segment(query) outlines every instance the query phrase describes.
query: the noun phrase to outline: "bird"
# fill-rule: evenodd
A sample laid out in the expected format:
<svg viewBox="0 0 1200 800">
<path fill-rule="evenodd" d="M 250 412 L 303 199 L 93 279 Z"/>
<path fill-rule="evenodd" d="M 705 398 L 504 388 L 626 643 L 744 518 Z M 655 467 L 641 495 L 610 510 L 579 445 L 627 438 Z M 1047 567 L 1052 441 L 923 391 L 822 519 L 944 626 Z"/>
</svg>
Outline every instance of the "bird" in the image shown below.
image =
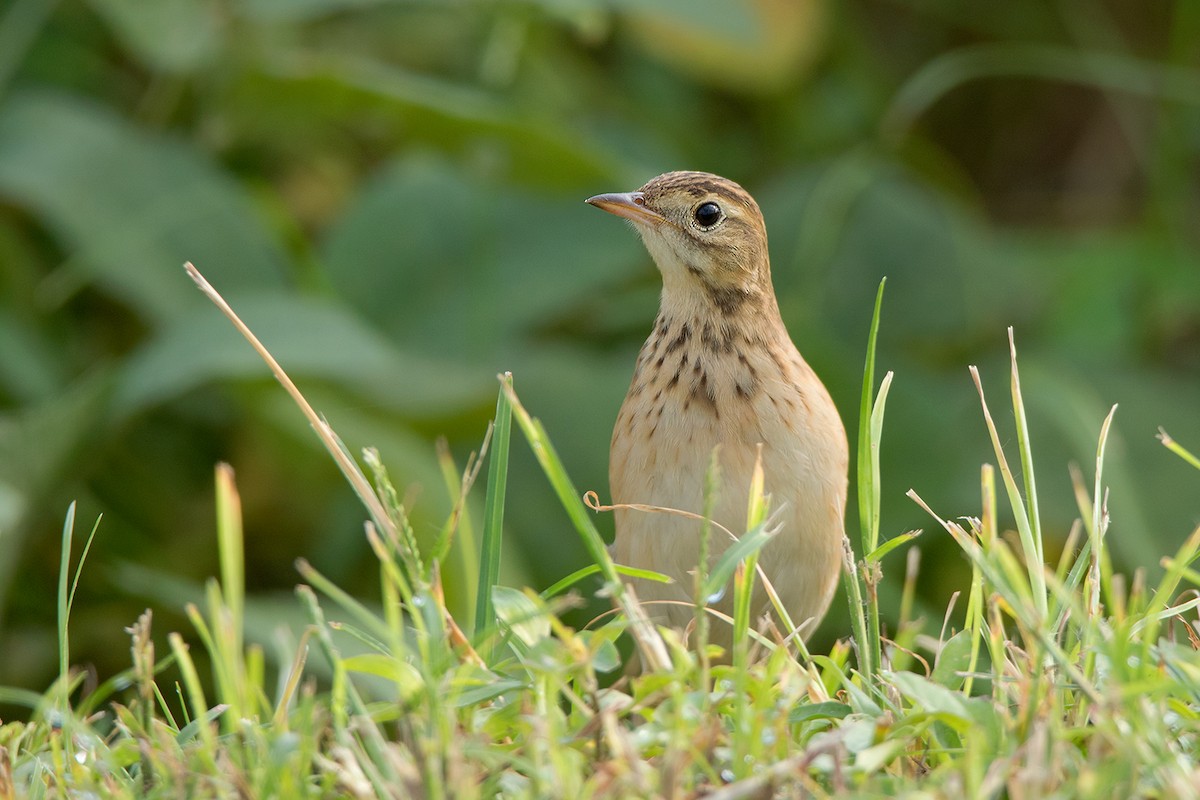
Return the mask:
<svg viewBox="0 0 1200 800">
<path fill-rule="evenodd" d="M 759 563 L 803 639 L 827 613 L 841 573 L 848 478 L 848 445 L 844 426 L 828 390 L 794 345 L 784 325 L 772 283 L 765 223 L 754 197 L 734 181 L 707 172 L 677 171 L 656 176 L 634 192 L 598 194 L 585 202 L 629 221 L 640 235 L 662 278 L 659 313 L 636 361 L 629 389 L 616 419 L 610 446 L 609 480 L 616 534 L 611 551 L 618 564 L 656 571 L 672 579 L 671 583 L 635 580 L 636 592 L 653 621 L 686 632 L 695 612 L 694 577 L 702 544 L 706 478 L 715 447 L 720 480 L 711 514 L 709 567 L 745 528 L 756 459 L 760 459 L 776 532 L 759 553 Z M 759 587 L 751 600 L 755 621 L 772 612 L 767 594 Z M 710 640 L 728 649 L 733 632 L 730 625 L 712 622 Z M 716 610 L 732 615 L 732 587 L 708 599 Z M 646 506 L 690 512 L 686 515 L 647 511 Z"/>
</svg>

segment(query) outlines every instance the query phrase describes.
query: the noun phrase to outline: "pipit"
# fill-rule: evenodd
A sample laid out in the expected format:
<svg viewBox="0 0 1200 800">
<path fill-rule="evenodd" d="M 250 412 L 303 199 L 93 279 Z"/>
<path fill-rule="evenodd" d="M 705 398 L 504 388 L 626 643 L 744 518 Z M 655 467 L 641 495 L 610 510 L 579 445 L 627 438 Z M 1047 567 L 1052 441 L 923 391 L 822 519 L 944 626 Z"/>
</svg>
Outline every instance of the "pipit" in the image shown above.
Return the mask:
<svg viewBox="0 0 1200 800">
<path fill-rule="evenodd" d="M 618 563 L 665 573 L 674 583 L 638 582 L 637 589 L 652 618 L 683 630 L 693 617 L 693 578 L 701 549 L 702 524 L 693 517 L 621 507 L 637 503 L 701 514 L 711 453 L 717 447 L 720 481 L 711 521 L 735 534 L 745 532 L 750 486 L 760 444 L 765 483 L 778 531 L 762 550 L 759 562 L 793 621 L 806 635 L 826 613 L 839 578 L 849 451 L 843 424 L 825 387 L 794 346 L 783 324 L 771 281 L 765 225 L 757 203 L 740 185 L 718 176 L 700 172 L 672 172 L 654 178 L 635 192 L 597 195 L 586 202 L 631 221 L 662 274 L 660 312 L 636 362 L 631 384 L 614 427 L 610 457 L 610 490 L 616 510 L 614 556 Z M 709 543 L 712 562 L 733 542 L 730 535 L 713 527 Z M 713 641 L 728 645 L 731 632 L 727 625 L 713 623 Z M 728 589 L 711 605 L 731 614 L 732 590 Z M 753 598 L 756 617 L 771 606 L 761 588 Z"/>
</svg>

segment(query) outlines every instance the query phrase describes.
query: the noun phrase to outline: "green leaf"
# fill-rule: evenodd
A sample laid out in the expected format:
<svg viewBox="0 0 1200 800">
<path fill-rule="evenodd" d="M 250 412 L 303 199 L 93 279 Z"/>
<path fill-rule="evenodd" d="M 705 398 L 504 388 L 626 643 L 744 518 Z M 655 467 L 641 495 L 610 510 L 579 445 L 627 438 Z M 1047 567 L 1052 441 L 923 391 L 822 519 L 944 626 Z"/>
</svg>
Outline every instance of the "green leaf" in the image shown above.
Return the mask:
<svg viewBox="0 0 1200 800">
<path fill-rule="evenodd" d="M 51 338 L 49 331 L 29 323 L 18 310 L 25 298 L 8 296 L 5 300 L 12 305 L 8 308 L 0 308 L 0 389 L 22 405 L 52 399 L 68 381 L 67 377 L 70 371 L 67 367 L 68 355 L 57 341 Z M 0 248 L 0 262 L 13 255 Z"/>
<path fill-rule="evenodd" d="M 61 480 L 61 472 L 66 469 L 79 447 L 95 434 L 103 413 L 104 402 L 111 387 L 111 376 L 105 372 L 88 376 L 44 402 L 26 407 L 15 413 L 0 413 L 0 499 L 6 484 L 19 496 L 36 496 Z M 17 525 L 25 509 L 16 507 L 8 511 L 0 500 L 0 532 L 9 532 Z"/>
<path fill-rule="evenodd" d="M 995 709 L 987 698 L 970 698 L 960 692 L 947 688 L 919 675 L 908 672 L 886 673 L 888 679 L 920 710 L 952 725 L 956 730 L 963 731 L 974 725 L 982 725 L 990 735 L 995 735 L 999 724 Z"/>
<path fill-rule="evenodd" d="M 493 673 L 471 665 L 465 665 L 455 671 L 447 693 L 449 702 L 452 706 L 460 708 L 490 701 L 507 692 L 519 690 L 527 688 L 525 683 L 516 679 L 502 678 Z"/>
<path fill-rule="evenodd" d="M 406 701 L 414 697 L 423 690 L 425 684 L 420 672 L 411 664 L 401 659 L 377 653 L 367 653 L 342 659 L 342 665 L 349 671 L 372 675 L 390 681 L 396 685 L 401 701 Z"/>
<path fill-rule="evenodd" d="M 165 72 L 186 74 L 194 72 L 212 63 L 220 47 L 221 10 L 210 0 L 96 0 L 88 0 L 96 12 L 105 19 L 125 45 L 148 67 Z"/>
<path fill-rule="evenodd" d="M 587 646 L 591 654 L 590 665 L 597 673 L 606 673 L 614 671 L 621 666 L 621 659 L 619 651 L 613 640 L 616 634 L 616 625 L 596 630 L 584 630 L 577 635 Z"/>
<path fill-rule="evenodd" d="M 266 22 L 301 22 L 349 10 L 368 8 L 387 4 L 393 0 L 243 0 L 231 8 L 241 16 Z"/>
<path fill-rule="evenodd" d="M 530 648 L 550 635 L 550 625 L 546 611 L 525 594 L 513 588 L 501 586 L 492 586 L 493 602 L 497 618 L 505 624 L 513 634 Z"/>
<path fill-rule="evenodd" d="M 969 631 L 965 630 L 959 632 L 946 641 L 938 655 L 931 677 L 932 681 L 942 686 L 956 690 L 962 686 L 964 677 L 960 674 L 969 668 L 971 656 L 971 636 Z"/>
<path fill-rule="evenodd" d="M 548 599 L 561 593 L 570 587 L 587 577 L 601 572 L 600 566 L 594 564 L 590 564 L 571 573 L 553 584 L 539 594 L 544 599 Z"/>
<path fill-rule="evenodd" d="M 287 259 L 256 217 L 256 210 L 247 193 L 205 155 L 181 141 L 142 131 L 108 112 L 72 96 L 47 92 L 27 92 L 11 95 L 0 107 L 0 196 L 33 215 L 55 235 L 69 256 L 66 268 L 84 282 L 94 282 L 156 324 L 165 324 L 206 301 L 179 272 L 184 260 L 196 261 L 221 292 L 282 285 Z"/>
<path fill-rule="evenodd" d="M 408 158 L 392 163 L 364 187 L 362 193 L 330 231 L 321 250 L 333 285 L 372 321 L 403 340 L 433 353 L 493 352 L 514 335 L 563 319 L 571 308 L 591 304 L 598 293 L 650 266 L 635 237 L 593 215 L 581 199 L 546 196 L 478 180 L 443 162 L 426 158 Z M 571 280 L 563 280 L 563 270 L 569 270 Z"/>
<path fill-rule="evenodd" d="M 314 378 L 333 383 L 406 417 L 439 417 L 472 408 L 486 397 L 488 382 L 486 376 L 398 351 L 391 343 L 343 309 L 326 300 L 273 294 L 230 299 L 233 306 L 294 379 Z M 221 380 L 270 377 L 267 368 L 226 319 L 206 305 L 182 317 L 130 359 L 120 377 L 113 404 L 119 413 L 130 414 L 170 399 L 206 383 Z M 186 283 L 179 269 L 180 283 Z"/>
<path fill-rule="evenodd" d="M 794 724 L 816 719 L 842 719 L 852 712 L 851 707 L 842 703 L 834 701 L 826 701 L 814 703 L 807 703 L 796 706 L 789 714 L 789 722 Z"/>
<path fill-rule="evenodd" d="M 512 679 L 494 679 L 463 690 L 456 694 L 452 695 L 452 704 L 457 707 L 465 707 L 489 701 L 505 693 L 525 688 L 525 683 Z"/>
<path fill-rule="evenodd" d="M 689 29 L 693 29 L 726 39 L 756 42 L 762 33 L 747 4 L 725 0 L 608 0 L 612 5 L 620 10 L 659 19 Z"/>
</svg>

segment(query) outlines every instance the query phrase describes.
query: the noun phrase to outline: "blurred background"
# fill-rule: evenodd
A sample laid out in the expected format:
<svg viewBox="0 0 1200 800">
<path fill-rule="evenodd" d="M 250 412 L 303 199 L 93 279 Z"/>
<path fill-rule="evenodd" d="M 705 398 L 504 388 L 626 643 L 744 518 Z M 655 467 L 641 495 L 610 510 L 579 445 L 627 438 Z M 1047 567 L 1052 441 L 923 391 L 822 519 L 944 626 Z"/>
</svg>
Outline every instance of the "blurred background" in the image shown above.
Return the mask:
<svg viewBox="0 0 1200 800">
<path fill-rule="evenodd" d="M 877 284 L 887 275 L 878 371 L 895 370 L 882 447 L 885 537 L 923 526 L 921 603 L 935 630 L 952 592 L 965 588 L 968 570 L 948 538 L 903 495 L 913 487 L 944 517 L 979 514 L 979 464 L 994 460 L 966 366 L 979 365 L 1006 446 L 1017 447 L 1008 398 L 1006 326 L 1015 325 L 1049 553 L 1076 517 L 1067 464 L 1092 472 L 1100 421 L 1119 402 L 1108 464 L 1112 541 L 1122 570 L 1151 569 L 1200 522 L 1197 474 L 1154 440 L 1158 425 L 1195 450 L 1200 440 L 1200 4 L 1022 0 L 997 5 L 931 0 L 527 0 L 154 0 L 3 0 L 0 20 L 0 684 L 43 689 L 55 675 L 54 595 L 64 514 L 78 500 L 77 539 L 104 515 L 74 605 L 71 659 L 106 676 L 129 664 L 123 629 L 149 604 L 159 632 L 191 629 L 179 612 L 216 570 L 212 468 L 222 460 L 236 468 L 246 519 L 251 636 L 264 637 L 289 614 L 298 556 L 371 601 L 378 569 L 361 532 L 364 513 L 309 429 L 257 357 L 183 274 L 181 262 L 193 260 L 252 326 L 351 447 L 378 446 L 424 537 L 439 529 L 452 504 L 434 445 L 443 436 L 460 469 L 493 415 L 498 371 L 512 370 L 521 400 L 544 422 L 579 488 L 606 497 L 609 432 L 657 306 L 658 276 L 631 230 L 581 202 L 594 193 L 632 189 L 667 169 L 705 169 L 737 179 L 757 197 L 768 221 L 775 283 L 790 332 L 838 401 L 853 441 L 868 325 Z M 583 547 L 516 432 L 506 527 L 505 583 L 543 587 L 586 563 Z M 461 551 L 446 565 L 452 602 L 468 608 L 470 570 Z M 841 596 L 814 643 L 820 649 L 848 630 Z M 892 555 L 883 606 L 891 607 L 904 556 Z"/>
</svg>

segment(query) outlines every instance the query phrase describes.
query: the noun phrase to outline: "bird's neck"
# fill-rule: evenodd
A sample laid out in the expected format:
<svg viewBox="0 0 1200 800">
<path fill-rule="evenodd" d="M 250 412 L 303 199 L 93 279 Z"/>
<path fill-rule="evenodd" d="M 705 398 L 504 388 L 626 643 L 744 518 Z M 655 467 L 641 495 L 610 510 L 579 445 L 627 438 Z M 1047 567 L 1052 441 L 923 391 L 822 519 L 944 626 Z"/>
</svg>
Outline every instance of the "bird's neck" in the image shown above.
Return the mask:
<svg viewBox="0 0 1200 800">
<path fill-rule="evenodd" d="M 768 285 L 765 291 L 761 288 L 715 287 L 691 276 L 691 280 L 677 281 L 665 281 L 660 301 L 659 323 L 667 322 L 672 328 L 687 323 L 696 328 L 695 322 L 708 322 L 712 326 L 725 329 L 772 330 L 783 327 L 775 296 Z"/>
</svg>

